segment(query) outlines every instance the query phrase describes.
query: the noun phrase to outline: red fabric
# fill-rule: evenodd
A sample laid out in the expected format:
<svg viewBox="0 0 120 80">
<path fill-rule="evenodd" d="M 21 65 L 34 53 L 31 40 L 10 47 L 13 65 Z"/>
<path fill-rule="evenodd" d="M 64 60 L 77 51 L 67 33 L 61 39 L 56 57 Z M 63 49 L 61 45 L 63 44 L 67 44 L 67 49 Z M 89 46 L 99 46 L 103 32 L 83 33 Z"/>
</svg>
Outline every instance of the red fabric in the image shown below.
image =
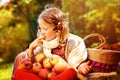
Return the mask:
<svg viewBox="0 0 120 80">
<path fill-rule="evenodd" d="M 42 80 L 40 78 L 30 71 L 28 70 L 20 69 L 16 69 L 14 73 L 14 79 L 12 80 Z"/>
<path fill-rule="evenodd" d="M 76 80 L 77 78 L 77 73 L 73 68 L 69 68 L 67 69 L 52 79 L 53 80 Z"/>
<path fill-rule="evenodd" d="M 59 46 L 56 48 L 52 49 L 52 53 L 55 54 L 56 54 L 63 58 L 64 60 L 65 58 L 65 53 L 63 48 L 61 47 L 63 46 Z"/>
<path fill-rule="evenodd" d="M 43 80 L 41 79 L 36 75 L 30 71 L 29 70 L 21 69 L 16 69 L 16 71 L 14 73 L 14 79 L 12 80 Z M 67 69 L 52 79 L 53 80 L 76 80 L 77 79 L 77 75 L 76 71 L 72 68 L 69 68 Z"/>
<path fill-rule="evenodd" d="M 93 67 L 92 72 L 108 72 L 115 71 L 115 69 L 119 67 L 119 64 L 106 64 L 98 62 L 92 60 L 88 60 L 92 62 L 91 63 Z"/>
</svg>

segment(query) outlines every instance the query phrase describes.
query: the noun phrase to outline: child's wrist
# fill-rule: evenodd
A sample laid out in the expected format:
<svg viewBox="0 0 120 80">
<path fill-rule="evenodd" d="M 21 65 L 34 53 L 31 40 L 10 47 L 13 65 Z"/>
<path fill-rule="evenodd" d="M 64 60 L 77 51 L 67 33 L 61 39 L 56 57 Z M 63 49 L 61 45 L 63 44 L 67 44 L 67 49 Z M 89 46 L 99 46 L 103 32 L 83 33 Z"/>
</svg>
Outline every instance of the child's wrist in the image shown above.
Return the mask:
<svg viewBox="0 0 120 80">
<path fill-rule="evenodd" d="M 30 51 L 29 49 L 26 50 L 27 54 L 26 52 L 27 56 L 27 58 L 30 60 L 32 60 L 33 56 Z"/>
</svg>

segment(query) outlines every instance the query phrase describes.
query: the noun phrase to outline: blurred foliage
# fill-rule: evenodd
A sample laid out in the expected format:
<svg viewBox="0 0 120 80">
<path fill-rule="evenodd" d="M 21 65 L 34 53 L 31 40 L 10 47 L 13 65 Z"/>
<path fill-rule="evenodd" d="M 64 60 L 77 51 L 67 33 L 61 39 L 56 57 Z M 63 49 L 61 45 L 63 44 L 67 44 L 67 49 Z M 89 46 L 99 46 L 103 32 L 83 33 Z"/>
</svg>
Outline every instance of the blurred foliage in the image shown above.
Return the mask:
<svg viewBox="0 0 120 80">
<path fill-rule="evenodd" d="M 0 25 L 0 55 L 3 59 L 4 62 L 9 62 L 13 61 L 16 55 L 27 48 L 29 44 L 32 40 L 36 38 L 37 26 L 38 25 L 37 22 L 37 18 L 40 13 L 44 7 L 47 3 L 50 3 L 54 0 L 11 0 L 11 1 L 0 8 L 0 20 L 1 18 Z"/>
<path fill-rule="evenodd" d="M 0 57 L 1 57 L 7 62 L 13 61 L 16 55 L 27 48 L 30 42 L 34 40 L 36 38 L 37 26 L 37 20 L 38 16 L 43 9 L 46 4 L 54 4 L 58 6 L 64 11 L 67 13 L 70 21 L 70 30 L 71 32 L 80 36 L 83 37 L 92 33 L 99 33 L 103 35 L 107 40 L 110 44 L 120 41 L 120 5 L 119 0 L 75 0 L 31 0 L 11 0 L 10 2 L 5 4 L 4 6 L 0 7 Z M 93 45 L 97 45 L 97 43 Z"/>
<path fill-rule="evenodd" d="M 74 1 L 76 0 L 70 0 L 68 3 L 68 0 L 63 0 L 62 5 L 64 6 L 62 7 L 64 11 L 69 12 L 70 24 L 71 32 L 79 35 L 83 37 L 92 33 L 99 33 L 101 34 L 107 39 L 108 43 L 113 44 L 111 43 L 115 43 L 119 41 L 120 41 L 120 0 L 80 0 Z"/>
</svg>

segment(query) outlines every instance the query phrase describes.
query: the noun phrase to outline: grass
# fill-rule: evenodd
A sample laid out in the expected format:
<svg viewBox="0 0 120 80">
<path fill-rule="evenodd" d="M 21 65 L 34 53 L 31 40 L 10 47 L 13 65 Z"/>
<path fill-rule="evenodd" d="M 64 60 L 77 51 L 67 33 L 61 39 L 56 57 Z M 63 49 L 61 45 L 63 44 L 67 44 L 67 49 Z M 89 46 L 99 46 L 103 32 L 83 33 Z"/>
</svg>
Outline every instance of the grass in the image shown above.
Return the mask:
<svg viewBox="0 0 120 80">
<path fill-rule="evenodd" d="M 0 63 L 0 80 L 10 80 L 12 72 L 13 64 L 14 63 Z"/>
</svg>

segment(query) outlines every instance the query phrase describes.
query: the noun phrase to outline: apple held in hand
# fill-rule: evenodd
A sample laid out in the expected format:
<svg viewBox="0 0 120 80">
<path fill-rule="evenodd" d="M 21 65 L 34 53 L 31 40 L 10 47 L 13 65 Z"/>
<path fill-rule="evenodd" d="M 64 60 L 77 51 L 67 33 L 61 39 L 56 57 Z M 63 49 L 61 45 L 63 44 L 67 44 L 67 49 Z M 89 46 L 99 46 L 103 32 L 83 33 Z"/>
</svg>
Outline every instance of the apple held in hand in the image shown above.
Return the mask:
<svg viewBox="0 0 120 80">
<path fill-rule="evenodd" d="M 51 69 L 52 68 L 52 64 L 50 62 L 50 58 L 45 58 L 43 61 L 43 67 L 47 69 Z"/>
<path fill-rule="evenodd" d="M 67 65 L 61 63 L 57 63 L 57 65 L 56 63 L 52 70 L 53 72 L 60 73 L 64 71 L 66 68 L 67 70 Z"/>
<path fill-rule="evenodd" d="M 29 59 L 25 58 L 23 59 L 22 59 L 19 65 L 19 68 L 24 69 L 31 69 L 32 67 L 32 63 Z"/>
<path fill-rule="evenodd" d="M 33 63 L 32 70 L 33 72 L 37 74 L 40 70 L 41 68 L 42 70 L 42 64 L 38 63 Z"/>
<path fill-rule="evenodd" d="M 50 72 L 48 69 L 41 69 L 38 74 L 41 79 L 43 80 L 47 80 L 47 77 Z"/>
<path fill-rule="evenodd" d="M 44 58 L 46 57 L 44 53 L 39 53 L 35 55 L 35 61 L 39 63 L 40 63 L 44 60 L 42 59 L 46 59 Z"/>
</svg>

